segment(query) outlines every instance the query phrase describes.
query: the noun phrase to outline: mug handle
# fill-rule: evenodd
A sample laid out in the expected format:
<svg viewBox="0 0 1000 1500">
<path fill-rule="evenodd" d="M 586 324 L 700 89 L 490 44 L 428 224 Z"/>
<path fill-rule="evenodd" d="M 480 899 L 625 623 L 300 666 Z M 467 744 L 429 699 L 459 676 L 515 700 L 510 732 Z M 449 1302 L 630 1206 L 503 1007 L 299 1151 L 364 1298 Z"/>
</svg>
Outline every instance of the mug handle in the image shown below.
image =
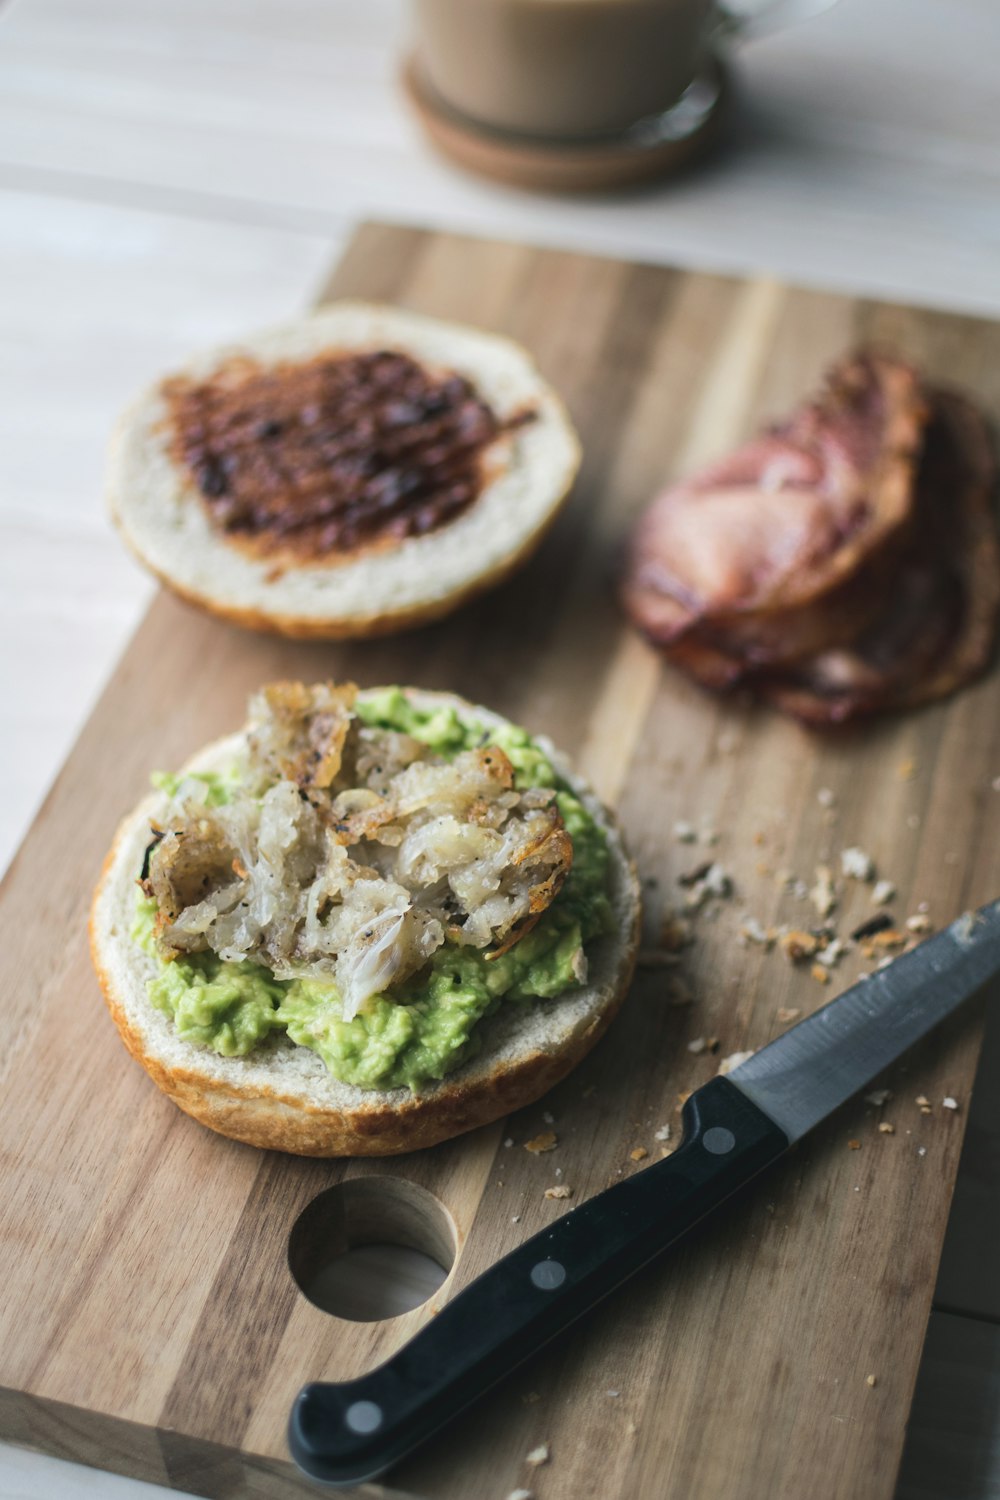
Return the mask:
<svg viewBox="0 0 1000 1500">
<path fill-rule="evenodd" d="M 723 4 L 718 4 L 718 18 L 716 34 L 728 39 L 743 40 L 752 40 L 779 30 L 790 23 L 815 17 L 832 8 L 839 0 L 770 0 L 756 10 L 745 12 L 736 11 Z"/>
</svg>

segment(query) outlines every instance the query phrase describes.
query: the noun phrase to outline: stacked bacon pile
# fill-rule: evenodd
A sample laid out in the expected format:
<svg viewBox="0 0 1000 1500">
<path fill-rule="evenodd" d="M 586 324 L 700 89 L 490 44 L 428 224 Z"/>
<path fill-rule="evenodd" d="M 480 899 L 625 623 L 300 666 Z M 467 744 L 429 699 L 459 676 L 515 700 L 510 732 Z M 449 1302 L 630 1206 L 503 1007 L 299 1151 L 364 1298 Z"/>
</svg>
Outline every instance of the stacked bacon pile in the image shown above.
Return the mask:
<svg viewBox="0 0 1000 1500">
<path fill-rule="evenodd" d="M 949 693 L 978 674 L 990 661 L 1000 603 L 1000 547 L 994 510 L 995 464 L 989 430 L 979 411 L 960 395 L 926 387 L 911 366 L 880 354 L 860 353 L 833 368 L 819 397 L 723 461 L 662 493 L 640 519 L 630 541 L 623 590 L 624 605 L 633 622 L 679 667 L 708 688 L 725 689 L 744 684 L 769 703 L 812 724 L 830 725 L 879 710 L 906 708 Z"/>
</svg>

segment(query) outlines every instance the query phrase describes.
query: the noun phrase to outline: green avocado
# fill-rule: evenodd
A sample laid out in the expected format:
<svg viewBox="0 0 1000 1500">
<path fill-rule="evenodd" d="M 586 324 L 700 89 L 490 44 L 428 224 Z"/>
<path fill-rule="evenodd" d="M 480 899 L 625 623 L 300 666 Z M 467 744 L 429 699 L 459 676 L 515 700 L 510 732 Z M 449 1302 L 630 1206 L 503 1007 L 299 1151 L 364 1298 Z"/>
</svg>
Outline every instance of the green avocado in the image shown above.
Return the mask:
<svg viewBox="0 0 1000 1500">
<path fill-rule="evenodd" d="M 352 1020 L 343 1021 L 336 987 L 315 978 L 279 980 L 256 964 L 224 962 L 213 953 L 196 953 L 164 963 L 153 942 L 155 903 L 140 899 L 132 936 L 157 962 L 157 975 L 148 983 L 151 1002 L 172 1019 L 181 1038 L 228 1056 L 245 1056 L 273 1032 L 285 1032 L 292 1041 L 316 1052 L 335 1078 L 363 1088 L 419 1088 L 446 1075 L 476 1051 L 476 1024 L 497 1006 L 554 997 L 578 984 L 580 950 L 585 942 L 610 929 L 612 917 L 607 894 L 608 854 L 605 835 L 580 800 L 563 784 L 546 756 L 525 731 L 509 724 L 497 730 L 459 717 L 453 707 L 417 708 L 396 688 L 370 696 L 356 706 L 367 725 L 409 733 L 448 757 L 483 743 L 499 744 L 514 765 L 517 786 L 555 786 L 557 802 L 574 846 L 573 866 L 561 892 L 533 929 L 508 951 L 489 961 L 480 951 L 446 942 L 418 975 L 392 991 L 372 998 Z M 204 775 L 210 802 L 228 801 L 232 775 Z M 172 790 L 176 778 L 156 777 L 156 784 Z"/>
</svg>

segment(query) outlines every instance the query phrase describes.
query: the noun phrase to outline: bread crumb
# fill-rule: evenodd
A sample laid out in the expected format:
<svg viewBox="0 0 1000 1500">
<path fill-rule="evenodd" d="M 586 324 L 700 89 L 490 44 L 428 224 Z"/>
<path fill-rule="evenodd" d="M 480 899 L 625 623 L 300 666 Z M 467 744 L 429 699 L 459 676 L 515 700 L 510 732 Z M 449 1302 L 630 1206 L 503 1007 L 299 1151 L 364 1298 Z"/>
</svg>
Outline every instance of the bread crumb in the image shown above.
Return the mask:
<svg viewBox="0 0 1000 1500">
<path fill-rule="evenodd" d="M 687 1050 L 693 1054 L 698 1055 L 704 1052 L 707 1047 L 707 1040 L 703 1037 L 698 1037 L 687 1043 Z"/>
<path fill-rule="evenodd" d="M 514 1143 L 512 1137 L 507 1137 L 503 1142 L 503 1147 L 506 1149 L 510 1149 Z"/>
<path fill-rule="evenodd" d="M 875 868 L 873 860 L 869 854 L 858 846 L 852 846 L 841 851 L 840 860 L 841 872 L 845 877 L 866 882 L 872 881 L 875 877 Z"/>
<path fill-rule="evenodd" d="M 915 1103 L 922 1108 L 930 1108 L 930 1101 L 926 1096 L 920 1095 L 915 1098 Z"/>
<path fill-rule="evenodd" d="M 510 1221 L 514 1224 L 518 1224 L 521 1219 L 521 1215 L 513 1215 Z"/>
<path fill-rule="evenodd" d="M 840 872 L 850 880 L 873 880 L 876 875 L 876 867 L 870 853 L 865 853 L 865 849 L 859 849 L 858 844 L 853 844 L 849 849 L 841 849 L 840 862 Z"/>
<path fill-rule="evenodd" d="M 888 950 L 894 950 L 904 947 L 907 941 L 907 933 L 891 927 L 873 934 L 862 946 L 862 954 L 869 959 L 877 957 Z"/>
<path fill-rule="evenodd" d="M 893 920 L 890 914 L 884 910 L 866 919 L 851 931 L 851 941 L 861 941 L 872 937 L 882 931 L 892 928 Z"/>
<path fill-rule="evenodd" d="M 955 1111 L 958 1109 L 958 1104 L 956 1099 L 951 1096 L 946 1096 L 942 1101 L 942 1106 L 950 1110 Z"/>
<path fill-rule="evenodd" d="M 883 1121 L 879 1123 L 878 1128 L 879 1132 L 885 1134 L 895 1134 L 895 1127 L 891 1122 Z"/>
<path fill-rule="evenodd" d="M 871 1092 L 865 1095 L 865 1102 L 869 1103 L 877 1107 L 880 1107 L 893 1097 L 890 1089 L 886 1088 L 882 1088 Z"/>
<path fill-rule="evenodd" d="M 834 937 L 816 953 L 817 962 L 828 969 L 836 966 L 840 959 L 847 950 L 847 946 L 840 938 Z"/>
<path fill-rule="evenodd" d="M 926 1156 L 927 1148 L 924 1146 L 918 1146 L 917 1151 L 918 1156 L 922 1157 Z"/>
<path fill-rule="evenodd" d="M 636 1423 L 630 1419 L 626 1424 L 625 1430 L 627 1435 L 634 1436 L 638 1430 Z"/>
<path fill-rule="evenodd" d="M 734 1052 L 720 1062 L 717 1076 L 725 1076 L 737 1068 L 754 1055 L 754 1049 Z"/>
<path fill-rule="evenodd" d="M 605 1394 L 609 1397 L 616 1399 L 620 1397 L 620 1391 L 616 1389 L 608 1389 Z"/>
<path fill-rule="evenodd" d="M 534 1500 L 534 1492 L 523 1488 L 517 1488 L 508 1494 L 507 1500 Z"/>
<path fill-rule="evenodd" d="M 532 1450 L 526 1456 L 525 1462 L 534 1467 L 538 1467 L 549 1462 L 551 1457 L 549 1445 L 544 1442 Z"/>
<path fill-rule="evenodd" d="M 689 844 L 695 842 L 697 835 L 696 827 L 688 821 L 682 820 L 678 820 L 674 825 L 673 833 L 676 841 L 682 843 Z"/>
<path fill-rule="evenodd" d="M 932 929 L 932 924 L 929 918 L 925 912 L 917 912 L 906 919 L 905 925 L 908 931 L 919 934 L 926 933 Z"/>
<path fill-rule="evenodd" d="M 660 927 L 660 943 L 667 952 L 674 953 L 678 952 L 692 940 L 692 930 L 690 922 L 676 913 L 673 909 L 669 909 L 664 912 Z"/>
<path fill-rule="evenodd" d="M 665 1141 L 669 1139 L 671 1134 L 671 1125 L 665 1124 L 655 1132 L 654 1137 L 657 1141 Z"/>
<path fill-rule="evenodd" d="M 541 1133 L 525 1143 L 524 1149 L 533 1154 L 539 1154 L 555 1149 L 558 1139 L 554 1131 L 549 1130 Z"/>
<path fill-rule="evenodd" d="M 680 883 L 690 887 L 685 898 L 685 907 L 689 910 L 698 910 L 709 897 L 726 898 L 732 894 L 733 884 L 730 875 L 717 862 L 702 866 L 680 877 Z"/>
<path fill-rule="evenodd" d="M 861 1144 L 860 1140 L 854 1139 L 850 1139 L 848 1142 L 848 1148 L 853 1151 L 861 1149 Z"/>
<path fill-rule="evenodd" d="M 646 1148 L 642 1146 L 638 1146 L 630 1152 L 630 1159 L 635 1162 L 643 1160 L 648 1156 L 648 1152 Z"/>
<path fill-rule="evenodd" d="M 820 916 L 826 919 L 836 907 L 837 900 L 833 882 L 832 871 L 828 865 L 822 864 L 816 867 L 815 874 L 815 883 L 813 887 L 808 893 L 810 900 Z"/>
<path fill-rule="evenodd" d="M 870 1387 L 875 1387 L 877 1383 L 877 1378 L 875 1374 L 869 1374 L 866 1378 L 866 1384 Z"/>
<path fill-rule="evenodd" d="M 793 929 L 780 936 L 780 947 L 789 961 L 795 963 L 815 956 L 821 945 L 820 939 L 816 935 L 803 930 Z"/>
<path fill-rule="evenodd" d="M 572 1188 L 564 1185 L 560 1185 L 544 1189 L 544 1199 L 555 1200 L 563 1200 L 572 1197 Z"/>
<path fill-rule="evenodd" d="M 765 929 L 758 919 L 752 916 L 748 916 L 743 919 L 740 926 L 739 933 L 749 941 L 768 949 L 772 947 L 775 941 L 776 935 L 775 929 L 771 928 Z"/>
<path fill-rule="evenodd" d="M 881 879 L 875 883 L 870 898 L 871 904 L 877 906 L 885 906 L 892 902 L 896 894 L 896 889 L 893 883 L 886 879 Z"/>
<path fill-rule="evenodd" d="M 824 985 L 830 983 L 830 975 L 829 970 L 819 963 L 814 963 L 811 967 L 811 977 Z"/>
<path fill-rule="evenodd" d="M 779 1007 L 776 1013 L 777 1020 L 780 1024 L 785 1025 L 792 1023 L 800 1016 L 801 1012 L 799 1008 L 787 1007 Z"/>
</svg>

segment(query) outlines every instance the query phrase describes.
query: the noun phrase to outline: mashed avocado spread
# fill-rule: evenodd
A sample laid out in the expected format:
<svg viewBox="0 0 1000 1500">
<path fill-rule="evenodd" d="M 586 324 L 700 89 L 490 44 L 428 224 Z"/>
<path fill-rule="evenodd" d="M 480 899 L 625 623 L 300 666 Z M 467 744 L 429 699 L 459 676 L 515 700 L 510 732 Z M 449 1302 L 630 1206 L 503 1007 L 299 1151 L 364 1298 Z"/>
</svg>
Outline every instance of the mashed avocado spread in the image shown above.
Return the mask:
<svg viewBox="0 0 1000 1500">
<path fill-rule="evenodd" d="M 148 985 L 151 1002 L 172 1019 L 180 1038 L 227 1056 L 245 1056 L 273 1032 L 285 1031 L 291 1040 L 318 1053 L 334 1078 L 365 1088 L 419 1087 L 446 1075 L 474 1052 L 476 1023 L 499 1005 L 553 997 L 579 984 L 581 945 L 609 929 L 612 917 L 607 897 L 608 854 L 604 835 L 580 800 L 563 784 L 546 756 L 525 731 L 510 724 L 494 729 L 460 717 L 452 706 L 429 709 L 414 706 L 399 689 L 388 689 L 357 702 L 356 713 L 369 726 L 404 732 L 427 744 L 445 759 L 484 743 L 498 744 L 513 763 L 517 788 L 552 787 L 573 847 L 573 863 L 563 888 L 535 926 L 508 951 L 489 961 L 480 950 L 445 942 L 418 974 L 385 994 L 373 997 L 353 1019 L 342 1020 L 340 998 L 334 984 L 313 978 L 278 980 L 267 970 L 251 962 L 227 963 L 211 952 L 199 952 L 165 963 L 154 946 L 155 902 L 140 897 L 132 936 L 157 962 L 157 973 Z M 226 802 L 232 776 L 205 775 L 211 801 Z M 159 775 L 154 784 L 171 793 L 177 779 Z"/>
</svg>

